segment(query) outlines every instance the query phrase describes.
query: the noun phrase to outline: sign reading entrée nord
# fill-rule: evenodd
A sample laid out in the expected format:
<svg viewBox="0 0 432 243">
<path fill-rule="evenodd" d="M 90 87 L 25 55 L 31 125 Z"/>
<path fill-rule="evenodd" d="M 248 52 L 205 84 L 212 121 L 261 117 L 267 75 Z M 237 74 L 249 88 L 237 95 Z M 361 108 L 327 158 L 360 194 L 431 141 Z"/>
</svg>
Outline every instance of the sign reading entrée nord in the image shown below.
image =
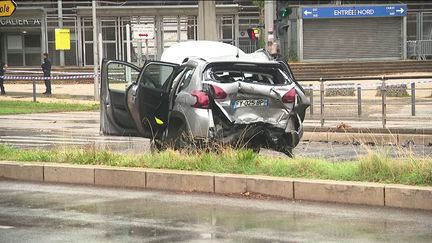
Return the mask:
<svg viewBox="0 0 432 243">
<path fill-rule="evenodd" d="M 401 17 L 406 16 L 407 10 L 406 4 L 397 4 L 395 5 L 376 5 L 364 6 L 360 5 L 354 6 L 316 7 L 305 7 L 301 9 L 303 18 L 306 19 L 331 18 L 352 18 L 375 17 Z"/>
<path fill-rule="evenodd" d="M 1 0 L 0 3 L 0 17 L 10 17 L 15 12 L 17 4 L 12 0 Z"/>
</svg>

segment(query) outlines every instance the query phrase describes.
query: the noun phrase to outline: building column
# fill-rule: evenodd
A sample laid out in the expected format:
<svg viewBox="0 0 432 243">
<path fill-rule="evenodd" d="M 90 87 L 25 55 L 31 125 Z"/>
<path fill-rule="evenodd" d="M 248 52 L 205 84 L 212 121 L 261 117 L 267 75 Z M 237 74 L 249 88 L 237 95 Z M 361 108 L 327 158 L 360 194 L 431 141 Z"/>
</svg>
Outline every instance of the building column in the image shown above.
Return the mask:
<svg viewBox="0 0 432 243">
<path fill-rule="evenodd" d="M 198 40 L 206 40 L 217 41 L 216 18 L 216 9 L 215 0 L 210 0 L 206 1 L 198 1 Z"/>
<path fill-rule="evenodd" d="M 164 49 L 163 48 L 164 44 L 163 43 L 164 38 L 163 35 L 163 17 L 159 15 L 157 16 L 155 16 L 156 36 L 156 50 L 157 54 L 156 59 L 160 60 L 161 57 Z"/>
<path fill-rule="evenodd" d="M 402 58 L 403 60 L 407 59 L 407 16 L 404 16 L 402 20 Z"/>
<path fill-rule="evenodd" d="M 78 60 L 78 66 L 84 66 L 83 57 L 83 50 L 85 41 L 83 41 L 82 36 L 82 27 L 81 16 L 77 16 L 77 32 L 74 34 L 76 34 L 77 52 L 78 52 L 77 56 Z"/>
<path fill-rule="evenodd" d="M 42 12 L 41 21 L 41 47 L 42 53 L 47 53 L 49 52 L 48 47 L 48 40 L 47 35 L 48 37 L 47 22 L 46 17 L 47 15 L 45 11 Z"/>
<path fill-rule="evenodd" d="M 236 45 L 239 49 L 239 38 L 240 32 L 239 21 L 239 17 L 238 13 L 234 15 L 234 37 L 235 47 Z"/>
<path fill-rule="evenodd" d="M 93 35 L 93 57 L 94 77 L 94 98 L 97 102 L 99 99 L 99 72 L 98 63 L 99 59 L 98 54 L 98 42 L 97 44 L 98 36 L 98 25 L 96 11 L 97 5 L 97 1 L 93 0 L 92 1 L 92 15 Z"/>
<path fill-rule="evenodd" d="M 303 27 L 303 19 L 301 18 L 299 18 L 297 22 L 297 35 L 298 41 L 297 40 L 298 49 L 297 47 L 298 53 L 299 61 L 303 61 Z"/>
<path fill-rule="evenodd" d="M 274 32 L 275 6 L 273 6 L 277 3 L 274 1 L 266 1 L 264 2 L 265 20 L 265 27 L 264 32 L 262 38 L 265 38 L 266 47 L 268 46 L 268 42 L 269 38 L 268 38 L 270 34 L 274 33 Z"/>
<path fill-rule="evenodd" d="M 57 1 L 58 5 L 58 26 L 60 29 L 63 28 L 63 21 L 62 4 L 62 0 L 59 0 Z M 60 50 L 59 52 L 60 56 L 60 66 L 63 67 L 65 66 L 65 54 L 64 50 Z"/>
</svg>

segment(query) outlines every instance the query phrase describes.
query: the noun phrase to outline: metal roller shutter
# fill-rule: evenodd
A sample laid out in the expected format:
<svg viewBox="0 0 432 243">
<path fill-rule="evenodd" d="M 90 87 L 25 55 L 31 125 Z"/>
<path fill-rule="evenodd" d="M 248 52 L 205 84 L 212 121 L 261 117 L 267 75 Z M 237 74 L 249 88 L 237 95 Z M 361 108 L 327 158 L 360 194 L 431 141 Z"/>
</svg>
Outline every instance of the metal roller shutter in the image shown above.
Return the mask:
<svg viewBox="0 0 432 243">
<path fill-rule="evenodd" d="M 304 20 L 303 27 L 303 59 L 307 60 L 332 59 L 336 60 L 359 59 L 368 59 L 385 58 L 400 59 L 402 55 L 402 18 L 391 18 L 334 19 Z"/>
</svg>

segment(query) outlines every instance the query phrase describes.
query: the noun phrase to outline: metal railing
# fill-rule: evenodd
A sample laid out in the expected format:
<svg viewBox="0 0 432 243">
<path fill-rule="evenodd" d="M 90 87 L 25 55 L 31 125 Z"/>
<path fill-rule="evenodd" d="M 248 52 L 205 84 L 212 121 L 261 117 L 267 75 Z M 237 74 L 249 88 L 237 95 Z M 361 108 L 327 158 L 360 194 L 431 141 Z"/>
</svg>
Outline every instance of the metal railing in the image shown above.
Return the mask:
<svg viewBox="0 0 432 243">
<path fill-rule="evenodd" d="M 428 56 L 429 57 L 432 57 L 432 40 L 418 40 L 414 41 L 407 41 L 407 49 L 408 57 L 411 58 L 413 57 L 419 60 L 426 60 Z"/>
<path fill-rule="evenodd" d="M 302 79 L 301 82 L 311 103 L 308 116 L 320 120 L 321 126 L 325 126 L 325 119 L 341 119 L 346 118 L 350 119 L 373 120 L 380 120 L 384 129 L 390 116 L 395 119 L 409 119 L 411 118 L 428 120 L 432 120 L 432 109 L 432 75 L 427 76 L 388 76 L 329 78 L 309 79 Z M 416 108 L 421 105 L 421 111 L 428 113 L 419 115 Z M 402 94 L 394 96 L 394 89 L 398 90 L 402 90 Z M 314 114 L 314 109 L 319 104 L 319 114 Z M 390 112 L 388 106 L 392 106 Z M 350 83 L 345 83 L 348 81 L 354 81 Z"/>
</svg>

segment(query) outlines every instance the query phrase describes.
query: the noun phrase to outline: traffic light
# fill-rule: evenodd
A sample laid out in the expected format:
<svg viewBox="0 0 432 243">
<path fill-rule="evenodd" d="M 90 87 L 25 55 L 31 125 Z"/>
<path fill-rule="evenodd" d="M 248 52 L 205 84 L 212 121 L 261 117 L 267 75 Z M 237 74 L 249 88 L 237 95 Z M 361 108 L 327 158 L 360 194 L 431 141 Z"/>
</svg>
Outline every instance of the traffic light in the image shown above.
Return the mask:
<svg viewBox="0 0 432 243">
<path fill-rule="evenodd" d="M 292 12 L 292 10 L 289 6 L 288 0 L 278 0 L 277 3 L 277 13 L 278 19 L 283 19 L 288 17 Z"/>
<path fill-rule="evenodd" d="M 247 31 L 248 35 L 251 40 L 254 40 L 259 39 L 260 35 L 260 29 L 258 28 L 248 28 Z"/>
<path fill-rule="evenodd" d="M 248 35 L 251 40 L 254 40 L 255 38 L 255 34 L 253 28 L 248 28 L 247 31 Z"/>
</svg>

